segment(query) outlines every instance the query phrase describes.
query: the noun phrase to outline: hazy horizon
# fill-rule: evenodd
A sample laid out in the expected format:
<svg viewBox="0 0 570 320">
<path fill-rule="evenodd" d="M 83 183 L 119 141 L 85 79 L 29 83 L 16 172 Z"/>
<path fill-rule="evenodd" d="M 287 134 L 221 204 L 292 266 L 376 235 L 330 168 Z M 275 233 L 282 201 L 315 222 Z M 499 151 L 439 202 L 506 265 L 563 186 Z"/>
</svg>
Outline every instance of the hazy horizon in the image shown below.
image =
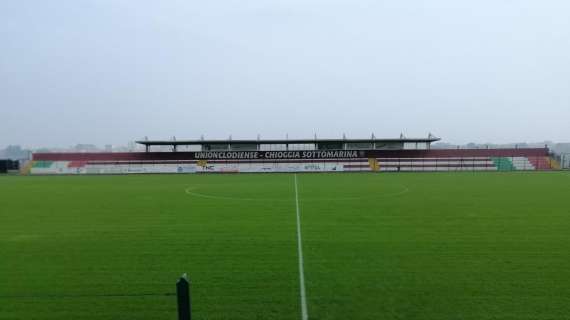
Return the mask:
<svg viewBox="0 0 570 320">
<path fill-rule="evenodd" d="M 518 147 L 530 146 L 531 148 L 540 147 L 546 145 L 550 148 L 563 145 L 563 146 L 570 145 L 570 142 L 566 141 L 553 141 L 549 140 L 539 141 L 514 141 L 502 143 L 496 143 L 491 141 L 483 142 L 474 141 L 463 143 L 455 143 L 443 140 L 432 143 L 432 148 L 440 148 L 459 147 L 470 148 L 473 143 L 475 148 L 490 147 L 503 147 L 520 145 Z M 141 150 L 145 148 L 140 144 L 136 144 L 134 140 L 123 143 L 113 144 L 107 143 L 103 144 L 79 143 L 71 145 L 54 145 L 32 146 L 14 144 L 0 145 L 0 151 L 7 149 L 9 147 L 19 147 L 23 150 L 48 150 L 52 151 L 61 150 L 72 150 L 78 147 L 85 148 L 94 147 L 103 152 L 107 147 L 111 147 L 113 151 L 124 151 L 134 146 L 136 148 Z M 323 139 L 332 138 L 341 138 L 339 137 L 318 137 Z M 155 140 L 171 140 L 169 139 L 152 139 Z M 169 149 L 169 146 L 164 146 L 163 149 Z M 367 138 L 365 137 L 352 137 L 355 138 Z M 424 137 L 412 137 L 415 138 L 426 138 Z M 379 139 L 384 137 L 375 137 Z M 154 147 L 161 150 L 164 151 L 158 147 Z M 179 141 L 183 139 L 176 139 Z"/>
<path fill-rule="evenodd" d="M 430 132 L 449 143 L 502 143 L 550 141 L 570 142 L 570 91 L 568 87 L 570 72 L 570 2 L 560 1 L 498 1 L 460 2 L 448 0 L 425 1 L 324 1 L 320 0 L 195 2 L 175 1 L 166 2 L 111 0 L 76 1 L 64 0 L 55 3 L 42 1 L 0 3 L 0 39 L 3 47 L 0 57 L 0 148 L 14 144 L 29 148 L 70 146 L 75 144 L 120 145 L 147 136 L 151 139 L 197 139 L 202 135 L 208 138 L 281 138 L 288 134 L 290 138 L 323 137 L 369 137 L 372 132 L 378 137 L 426 137 Z"/>
</svg>

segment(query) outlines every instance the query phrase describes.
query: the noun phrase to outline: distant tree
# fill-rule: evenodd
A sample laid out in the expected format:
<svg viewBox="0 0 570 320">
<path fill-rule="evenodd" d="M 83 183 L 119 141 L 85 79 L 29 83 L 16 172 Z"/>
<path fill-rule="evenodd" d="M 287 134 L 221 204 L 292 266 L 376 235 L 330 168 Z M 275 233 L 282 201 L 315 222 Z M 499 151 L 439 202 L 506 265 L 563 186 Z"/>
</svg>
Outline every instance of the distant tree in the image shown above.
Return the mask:
<svg viewBox="0 0 570 320">
<path fill-rule="evenodd" d="M 29 159 L 30 157 L 31 151 L 29 150 L 22 149 L 21 146 L 17 145 L 10 145 L 2 152 L 3 156 L 3 157 L 14 160 L 20 160 Z"/>
</svg>

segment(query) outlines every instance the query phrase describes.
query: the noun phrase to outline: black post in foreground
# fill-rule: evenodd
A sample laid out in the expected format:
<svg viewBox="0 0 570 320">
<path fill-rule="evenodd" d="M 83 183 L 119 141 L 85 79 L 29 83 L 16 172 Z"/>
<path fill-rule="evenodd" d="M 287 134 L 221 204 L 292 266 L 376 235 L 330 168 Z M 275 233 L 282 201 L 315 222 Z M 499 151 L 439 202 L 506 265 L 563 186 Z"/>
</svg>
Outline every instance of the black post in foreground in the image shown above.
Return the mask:
<svg viewBox="0 0 570 320">
<path fill-rule="evenodd" d="M 176 283 L 177 292 L 178 312 L 178 320 L 191 320 L 191 315 L 190 292 L 190 284 L 185 273 Z"/>
</svg>

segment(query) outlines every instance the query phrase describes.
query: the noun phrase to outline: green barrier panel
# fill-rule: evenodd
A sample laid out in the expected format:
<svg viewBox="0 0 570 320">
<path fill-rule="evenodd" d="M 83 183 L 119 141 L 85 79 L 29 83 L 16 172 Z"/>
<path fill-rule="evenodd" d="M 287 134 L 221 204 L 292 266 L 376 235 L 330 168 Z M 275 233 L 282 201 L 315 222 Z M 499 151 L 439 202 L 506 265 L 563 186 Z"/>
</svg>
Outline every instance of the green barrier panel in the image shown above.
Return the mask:
<svg viewBox="0 0 570 320">
<path fill-rule="evenodd" d="M 53 161 L 35 161 L 33 165 L 33 168 L 49 168 L 53 165 Z"/>
<path fill-rule="evenodd" d="M 499 171 L 512 171 L 516 170 L 510 158 L 504 157 L 493 157 L 492 160 Z"/>
</svg>

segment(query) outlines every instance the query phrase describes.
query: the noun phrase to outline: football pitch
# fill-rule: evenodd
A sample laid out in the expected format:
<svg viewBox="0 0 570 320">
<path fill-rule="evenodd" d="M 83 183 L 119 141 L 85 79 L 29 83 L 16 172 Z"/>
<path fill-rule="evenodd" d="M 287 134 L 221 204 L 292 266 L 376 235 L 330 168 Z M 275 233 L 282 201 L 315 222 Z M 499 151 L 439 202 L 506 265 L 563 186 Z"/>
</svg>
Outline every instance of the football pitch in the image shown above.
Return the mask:
<svg viewBox="0 0 570 320">
<path fill-rule="evenodd" d="M 347 319 L 567 319 L 570 315 L 570 174 L 566 172 L 470 173 L 397 173 L 178 175 L 84 176 L 0 176 L 0 319 L 176 319 L 175 281 L 185 272 L 191 278 L 193 319 L 303 319 L 305 315 L 314 320 Z"/>
</svg>

